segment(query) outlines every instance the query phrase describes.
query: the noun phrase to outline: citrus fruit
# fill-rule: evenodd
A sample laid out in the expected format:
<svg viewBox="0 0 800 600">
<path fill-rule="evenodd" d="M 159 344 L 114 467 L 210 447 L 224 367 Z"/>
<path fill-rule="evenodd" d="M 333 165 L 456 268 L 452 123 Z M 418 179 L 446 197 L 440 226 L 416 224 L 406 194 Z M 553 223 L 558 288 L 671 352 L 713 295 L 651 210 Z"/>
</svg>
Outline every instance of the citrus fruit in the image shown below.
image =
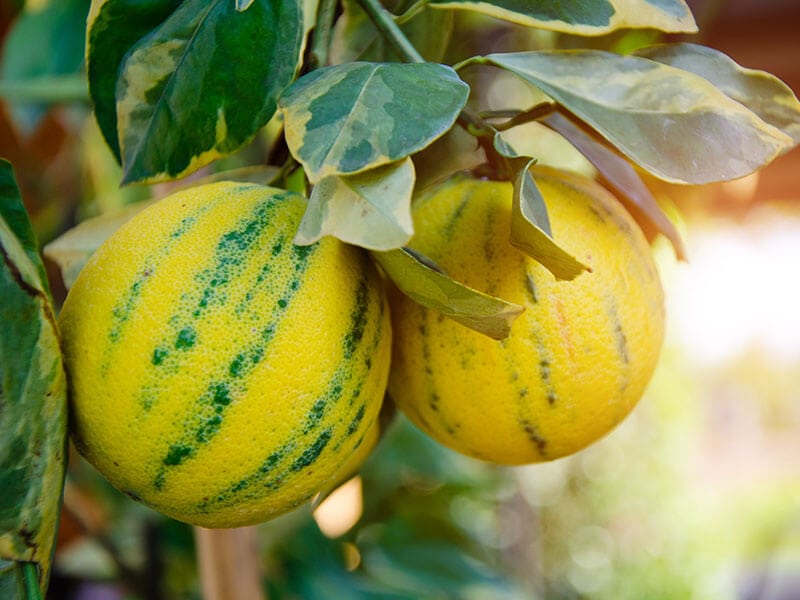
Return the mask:
<svg viewBox="0 0 800 600">
<path fill-rule="evenodd" d="M 391 300 L 394 346 L 389 391 L 396 404 L 422 429 L 448 447 L 477 458 L 506 465 L 550 460 L 575 452 L 603 436 L 627 415 L 642 395 L 657 361 L 663 337 L 663 293 L 648 245 L 639 228 L 616 199 L 592 180 L 552 169 L 537 168 L 533 172 L 548 209 L 555 240 L 590 269 L 571 281 L 557 281 L 544 267 L 509 244 L 512 197 L 512 184 L 457 176 L 417 198 L 413 209 L 415 233 L 409 247 L 431 258 L 449 276 L 473 288 L 524 306 L 526 310 L 513 322 L 509 337 L 499 342 L 467 328 L 399 294 Z"/>
<path fill-rule="evenodd" d="M 292 193 L 254 185 L 225 182 L 194 187 L 155 203 L 123 226 L 93 256 L 71 289 L 60 316 L 66 365 L 70 379 L 73 437 L 78 450 L 121 491 L 176 519 L 205 527 L 232 527 L 262 521 L 293 508 L 327 487 L 372 439 L 388 376 L 391 342 L 388 305 L 379 276 L 363 251 L 328 237 L 309 247 L 291 243 L 305 207 L 305 200 Z"/>
</svg>

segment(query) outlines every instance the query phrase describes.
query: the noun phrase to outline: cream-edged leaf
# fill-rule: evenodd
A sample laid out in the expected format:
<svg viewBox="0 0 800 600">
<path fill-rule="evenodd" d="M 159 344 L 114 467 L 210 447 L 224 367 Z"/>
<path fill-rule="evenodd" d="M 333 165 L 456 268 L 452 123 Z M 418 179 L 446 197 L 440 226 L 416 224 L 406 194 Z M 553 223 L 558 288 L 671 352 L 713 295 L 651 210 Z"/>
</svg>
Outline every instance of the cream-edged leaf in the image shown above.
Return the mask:
<svg viewBox="0 0 800 600">
<path fill-rule="evenodd" d="M 430 0 L 429 6 L 437 8 L 470 10 L 526 26 L 585 36 L 602 35 L 621 28 L 650 28 L 672 33 L 691 33 L 698 30 L 688 5 L 682 0 L 564 0 L 557 2 L 550 0 Z"/>
<path fill-rule="evenodd" d="M 277 96 L 293 80 L 300 58 L 304 34 L 302 8 L 297 0 L 256 0 L 242 13 L 231 0 L 185 0 L 163 23 L 133 46 L 122 63 L 116 87 L 117 123 L 125 182 L 156 181 L 178 178 L 221 156 L 232 153 L 251 140 L 275 113 Z"/>
<path fill-rule="evenodd" d="M 772 74 L 759 70 L 749 69 L 741 66 L 728 56 L 720 51 L 700 45 L 687 43 L 657 45 L 641 49 L 635 54 L 649 59 L 696 74 L 707 80 L 726 95 L 747 107 L 764 121 L 784 132 L 792 138 L 795 145 L 800 143 L 800 103 L 791 88 Z"/>
<path fill-rule="evenodd" d="M 640 57 L 619 55 L 594 49 L 568 51 L 541 51 L 494 54 L 472 60 L 498 66 L 515 74 L 538 88 L 594 129 L 634 162 L 661 179 L 677 183 L 700 184 L 737 178 L 753 172 L 771 161 L 793 143 L 791 138 L 715 88 L 709 81 L 692 73 Z"/>
<path fill-rule="evenodd" d="M 21 223 L 22 204 L 16 190 L 10 164 L 0 160 L 0 178 L 3 182 L 0 201 L 4 209 L 0 215 L 0 334 L 0 491 L 0 562 L 35 563 L 39 589 L 46 590 L 58 524 L 66 463 L 66 379 L 62 362 L 56 321 L 46 284 L 42 277 L 41 259 L 30 251 L 30 238 L 18 237 L 18 232 L 31 229 L 29 223 Z"/>
<path fill-rule="evenodd" d="M 314 186 L 304 215 L 294 241 L 297 245 L 310 245 L 327 234 L 349 243 L 374 250 L 389 250 L 401 247 L 408 242 L 414 232 L 410 208 L 415 179 L 413 163 L 409 157 L 404 160 L 351 176 L 329 176 Z"/>
<path fill-rule="evenodd" d="M 424 148 L 450 129 L 467 99 L 469 88 L 450 67 L 431 63 L 400 64 L 355 62 L 316 70 L 298 79 L 280 96 L 279 105 L 284 115 L 287 144 L 294 157 L 302 163 L 311 182 L 316 183 L 331 175 L 350 175 L 402 159 Z"/>
</svg>

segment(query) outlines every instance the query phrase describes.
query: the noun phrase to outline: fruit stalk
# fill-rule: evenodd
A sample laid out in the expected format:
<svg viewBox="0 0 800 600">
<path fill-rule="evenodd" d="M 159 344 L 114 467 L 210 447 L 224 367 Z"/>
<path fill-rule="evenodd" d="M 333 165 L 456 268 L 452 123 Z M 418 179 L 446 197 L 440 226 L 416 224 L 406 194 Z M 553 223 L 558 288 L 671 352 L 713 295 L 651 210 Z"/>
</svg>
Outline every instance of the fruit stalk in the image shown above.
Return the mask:
<svg viewBox="0 0 800 600">
<path fill-rule="evenodd" d="M 197 550 L 198 563 L 202 589 L 203 600 L 267 600 L 262 583 L 262 575 L 259 561 L 255 526 L 229 529 L 208 529 L 200 527 L 194 527 Z"/>
</svg>

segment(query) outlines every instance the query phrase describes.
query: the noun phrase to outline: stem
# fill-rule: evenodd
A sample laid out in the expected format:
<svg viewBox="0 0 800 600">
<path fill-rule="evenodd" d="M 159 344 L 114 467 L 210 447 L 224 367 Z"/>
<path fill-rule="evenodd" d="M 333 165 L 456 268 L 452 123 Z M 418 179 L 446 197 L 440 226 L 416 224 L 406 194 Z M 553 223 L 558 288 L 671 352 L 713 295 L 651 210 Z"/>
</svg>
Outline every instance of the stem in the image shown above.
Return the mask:
<svg viewBox="0 0 800 600">
<path fill-rule="evenodd" d="M 202 587 L 202 596 L 204 600 L 266 600 L 258 554 L 255 526 L 232 529 L 209 529 L 194 527 L 197 546 L 198 563 Z"/>
<path fill-rule="evenodd" d="M 427 62 L 424 58 L 411 43 L 395 21 L 392 15 L 380 4 L 379 0 L 357 0 L 361 8 L 365 11 L 381 34 L 407 62 L 416 63 L 422 63 Z M 513 172 L 507 159 L 496 152 L 493 145 L 493 139 L 496 129 L 484 121 L 479 114 L 464 106 L 457 120 L 458 124 L 476 138 L 483 149 L 489 163 L 496 173 L 503 177 L 510 177 Z"/>
<path fill-rule="evenodd" d="M 309 60 L 309 69 L 313 70 L 327 65 L 333 24 L 338 0 L 320 0 L 317 15 L 311 50 Z"/>
<path fill-rule="evenodd" d="M 395 21 L 392 15 L 380 4 L 378 0 L 358 0 L 359 5 L 365 11 L 381 34 L 407 62 L 418 63 L 423 63 L 427 61 L 424 58 L 411 43 Z"/>
<path fill-rule="evenodd" d="M 38 577 L 37 569 L 35 564 L 30 562 L 26 562 L 21 564 L 26 594 L 29 600 L 41 600 L 42 596 L 40 591 Z"/>
<path fill-rule="evenodd" d="M 534 106 L 528 110 L 524 111 L 516 111 L 516 114 L 511 114 L 510 111 L 496 111 L 495 113 L 483 114 L 484 118 L 496 118 L 510 117 L 507 121 L 501 124 L 495 125 L 495 128 L 500 131 L 505 131 L 519 125 L 542 119 L 557 110 L 557 104 L 550 102 L 544 102 Z"/>
</svg>

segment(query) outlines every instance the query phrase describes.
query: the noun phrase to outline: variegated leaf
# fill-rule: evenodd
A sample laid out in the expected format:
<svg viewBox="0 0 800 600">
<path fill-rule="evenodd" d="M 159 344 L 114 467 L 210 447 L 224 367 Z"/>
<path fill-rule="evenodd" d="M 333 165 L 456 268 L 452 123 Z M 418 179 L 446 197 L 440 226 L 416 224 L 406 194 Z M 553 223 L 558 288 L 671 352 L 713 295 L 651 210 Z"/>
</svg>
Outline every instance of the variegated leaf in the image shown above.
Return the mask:
<svg viewBox="0 0 800 600">
<path fill-rule="evenodd" d="M 387 43 L 365 12 L 361 9 L 356 0 L 343 0 L 343 11 L 334 28 L 329 58 L 332 64 L 340 64 L 359 60 L 380 62 L 385 61 L 403 62 L 403 58 L 396 53 L 391 45 Z M 454 20 L 453 11 L 435 11 L 425 8 L 399 26 L 412 44 L 427 61 L 441 63 L 452 33 Z"/>
<path fill-rule="evenodd" d="M 299 79 L 286 90 L 280 99 L 279 105 L 284 114 L 287 145 L 297 160 L 302 163 L 310 180 L 313 184 L 331 175 L 350 175 L 401 159 L 427 146 L 450 128 L 466 102 L 469 89 L 450 67 L 432 63 L 409 64 L 356 62 L 316 70 Z"/>
<path fill-rule="evenodd" d="M 121 158 L 117 127 L 116 101 L 115 96 L 119 69 L 124 57 L 134 44 L 161 24 L 180 4 L 182 0 L 93 0 L 91 6 L 86 28 L 86 57 L 90 96 L 93 102 L 95 117 L 106 141 L 120 164 Z"/>
<path fill-rule="evenodd" d="M 410 207 L 415 178 L 413 163 L 409 157 L 402 161 L 350 176 L 329 176 L 314 186 L 304 215 L 294 241 L 297 245 L 310 245 L 325 235 L 330 235 L 349 243 L 375 250 L 389 250 L 401 247 L 408 242 L 414 232 Z"/>
<path fill-rule="evenodd" d="M 472 60 L 496 65 L 517 75 L 535 86 L 587 123 L 633 161 L 659 178 L 676 183 L 700 184 L 737 178 L 755 171 L 771 161 L 792 144 L 791 138 L 718 90 L 706 80 L 692 73 L 635 56 L 624 56 L 602 51 L 576 50 L 572 51 L 543 51 L 495 54 Z"/>
<path fill-rule="evenodd" d="M 672 33 L 690 33 L 698 30 L 690 10 L 684 0 L 563 0 L 557 3 L 550 0 L 430 0 L 428 5 L 438 8 L 471 10 L 523 25 L 584 36 L 601 35 L 622 28 L 650 28 Z"/>
<path fill-rule="evenodd" d="M 778 78 L 767 72 L 745 68 L 739 65 L 727 55 L 717 50 L 699 45 L 686 43 L 658 45 L 638 50 L 637 55 L 693 73 L 704 78 L 729 97 L 744 105 L 766 122 L 781 130 L 792 138 L 795 145 L 800 144 L 800 103 L 792 90 Z"/>
<path fill-rule="evenodd" d="M 619 195 L 619 199 L 623 202 L 638 220 L 643 219 L 653 228 L 667 237 L 673 246 L 677 257 L 682 260 L 686 260 L 686 250 L 679 232 L 663 211 L 655 198 L 630 163 L 599 141 L 590 136 L 564 116 L 556 113 L 544 118 L 545 123 L 572 143 L 596 168 L 609 187 Z"/>
<path fill-rule="evenodd" d="M 66 460 L 66 381 L 61 358 L 56 322 L 38 256 L 32 254 L 29 222 L 20 220 L 21 203 L 9 162 L 0 161 L 0 253 L 2 260 L 0 267 L 0 376 L 0 508 L 0 560 L 5 561 L 35 563 L 39 587 L 44 590 L 47 585 L 61 502 Z"/>
<path fill-rule="evenodd" d="M 233 152 L 252 139 L 274 114 L 278 95 L 293 80 L 300 58 L 304 32 L 302 10 L 298 0 L 257 0 L 244 12 L 238 11 L 232 0 L 185 0 L 157 29 L 134 45 L 123 62 L 116 89 L 118 128 L 125 182 L 166 180 L 180 177 L 219 157 Z"/>
<path fill-rule="evenodd" d="M 509 335 L 511 324 L 516 317 L 525 310 L 522 306 L 479 292 L 452 279 L 445 274 L 425 263 L 429 261 L 406 248 L 402 248 L 385 252 L 372 252 L 373 256 L 388 276 L 402 292 L 421 305 L 438 311 L 465 326 L 496 339 L 503 339 Z"/>
</svg>

